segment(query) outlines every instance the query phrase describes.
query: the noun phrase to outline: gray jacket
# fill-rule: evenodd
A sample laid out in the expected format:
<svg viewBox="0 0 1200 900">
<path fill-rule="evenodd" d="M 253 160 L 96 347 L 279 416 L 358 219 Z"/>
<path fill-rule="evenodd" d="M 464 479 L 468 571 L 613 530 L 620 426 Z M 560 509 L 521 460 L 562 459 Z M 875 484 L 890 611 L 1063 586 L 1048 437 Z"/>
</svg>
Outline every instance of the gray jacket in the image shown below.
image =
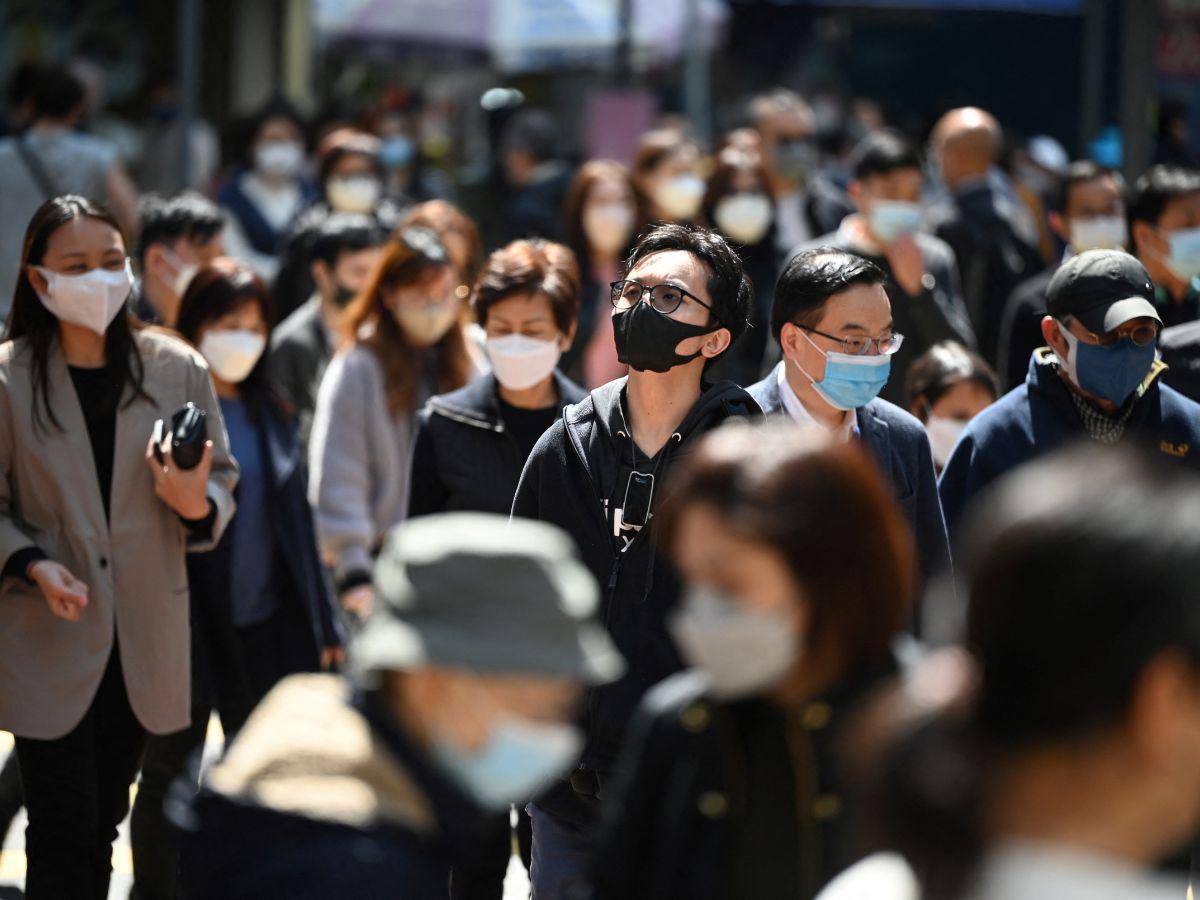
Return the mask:
<svg viewBox="0 0 1200 900">
<path fill-rule="evenodd" d="M 273 332 L 268 360 L 269 372 L 273 385 L 280 397 L 293 407 L 299 424 L 301 445 L 307 448 L 310 437 L 318 390 L 332 354 L 332 350 L 320 312 L 320 298 L 315 296 L 288 316 Z"/>
</svg>

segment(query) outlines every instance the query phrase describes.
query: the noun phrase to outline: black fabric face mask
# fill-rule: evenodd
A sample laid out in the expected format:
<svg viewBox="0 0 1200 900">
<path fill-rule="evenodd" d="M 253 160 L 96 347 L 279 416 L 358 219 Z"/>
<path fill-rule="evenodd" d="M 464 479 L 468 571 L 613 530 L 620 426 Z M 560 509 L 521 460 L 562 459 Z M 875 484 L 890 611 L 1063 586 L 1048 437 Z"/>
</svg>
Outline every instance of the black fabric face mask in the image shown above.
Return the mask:
<svg viewBox="0 0 1200 900">
<path fill-rule="evenodd" d="M 678 355 L 674 350 L 683 339 L 712 333 L 721 325 L 698 326 L 677 321 L 657 311 L 647 303 L 640 302 L 631 309 L 618 311 L 613 317 L 614 336 L 619 361 L 637 371 L 664 373 L 677 366 L 684 365 L 700 356 L 700 351 L 688 356 Z"/>
<path fill-rule="evenodd" d="M 340 308 L 345 308 L 357 296 L 356 292 L 338 283 L 335 294 L 333 298 L 334 305 Z"/>
</svg>

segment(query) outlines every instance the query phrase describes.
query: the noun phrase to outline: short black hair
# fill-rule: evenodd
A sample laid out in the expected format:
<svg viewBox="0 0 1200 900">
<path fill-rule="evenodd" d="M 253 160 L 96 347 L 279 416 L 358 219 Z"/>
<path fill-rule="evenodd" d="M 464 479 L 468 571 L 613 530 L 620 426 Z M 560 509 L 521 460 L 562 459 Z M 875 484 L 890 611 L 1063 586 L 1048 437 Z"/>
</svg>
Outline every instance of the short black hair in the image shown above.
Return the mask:
<svg viewBox="0 0 1200 900">
<path fill-rule="evenodd" d="M 43 66 L 38 69 L 33 77 L 29 96 L 32 102 L 32 114 L 34 120 L 41 118 L 63 119 L 80 109 L 84 103 L 85 95 L 83 86 L 79 79 L 64 67 L 58 66 Z"/>
<path fill-rule="evenodd" d="M 707 288 L 713 307 L 712 313 L 731 334 L 731 345 L 747 330 L 753 302 L 753 288 L 739 255 L 720 234 L 713 230 L 686 224 L 663 224 L 654 227 L 641 236 L 624 265 L 623 276 L 628 274 L 640 261 L 656 253 L 678 250 L 688 252 L 706 265 L 710 273 Z"/>
<path fill-rule="evenodd" d="M 547 162 L 558 158 L 560 151 L 560 136 L 558 127 L 553 117 L 543 109 L 529 108 L 516 113 L 505 128 L 501 144 L 503 153 L 522 151 L 528 153 L 535 163 Z"/>
<path fill-rule="evenodd" d="M 1125 181 L 1117 170 L 1102 165 L 1092 160 L 1078 160 L 1070 163 L 1059 183 L 1054 199 L 1056 211 L 1065 215 L 1072 190 L 1079 185 L 1103 178 L 1113 178 L 1116 182 L 1123 199 L 1125 194 Z"/>
<path fill-rule="evenodd" d="M 849 163 L 855 179 L 861 180 L 873 175 L 884 175 L 900 169 L 914 168 L 920 170 L 921 166 L 921 159 L 919 151 L 915 143 L 905 136 L 895 130 L 883 130 L 870 133 L 861 139 L 854 147 L 849 157 Z"/>
<path fill-rule="evenodd" d="M 1168 203 L 1180 197 L 1200 191 L 1200 171 L 1190 168 L 1172 164 L 1160 164 L 1151 167 L 1136 180 L 1127 213 L 1131 234 L 1134 221 L 1143 221 L 1156 225 Z"/>
<path fill-rule="evenodd" d="M 145 254 L 151 245 L 158 243 L 172 243 L 182 238 L 194 243 L 206 243 L 221 231 L 225 223 L 224 214 L 215 203 L 195 191 L 184 191 L 174 195 L 148 194 L 141 199 L 138 210 L 139 232 L 136 253 L 139 263 L 144 260 Z"/>
<path fill-rule="evenodd" d="M 381 246 L 386 242 L 388 236 L 385 230 L 373 216 L 364 214 L 335 213 L 325 218 L 316 230 L 309 247 L 309 262 L 322 261 L 331 268 L 335 266 L 341 254 L 345 252 L 356 252 Z"/>
<path fill-rule="evenodd" d="M 771 332 L 779 342 L 784 324 L 801 320 L 803 324 L 813 325 L 818 321 L 829 298 L 856 285 L 877 285 L 886 283 L 886 275 L 880 267 L 861 256 L 831 246 L 824 246 L 800 252 L 786 266 L 777 283 L 771 315 Z"/>
<path fill-rule="evenodd" d="M 909 408 L 919 398 L 923 398 L 930 408 L 955 386 L 964 382 L 977 384 L 989 392 L 995 400 L 999 395 L 998 378 L 982 357 L 955 341 L 944 341 L 934 345 L 910 364 L 906 381 L 906 392 Z"/>
</svg>

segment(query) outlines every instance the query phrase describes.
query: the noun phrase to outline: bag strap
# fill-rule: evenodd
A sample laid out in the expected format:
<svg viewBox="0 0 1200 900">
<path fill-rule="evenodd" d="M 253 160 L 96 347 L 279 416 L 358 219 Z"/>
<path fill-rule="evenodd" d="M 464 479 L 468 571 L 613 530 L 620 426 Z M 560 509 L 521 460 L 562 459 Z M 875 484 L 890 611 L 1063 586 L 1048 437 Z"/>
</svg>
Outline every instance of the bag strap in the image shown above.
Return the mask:
<svg viewBox="0 0 1200 900">
<path fill-rule="evenodd" d="M 29 145 L 26 136 L 22 135 L 16 139 L 16 149 L 27 169 L 44 195 L 44 199 L 48 200 L 61 194 L 56 184 Z"/>
</svg>

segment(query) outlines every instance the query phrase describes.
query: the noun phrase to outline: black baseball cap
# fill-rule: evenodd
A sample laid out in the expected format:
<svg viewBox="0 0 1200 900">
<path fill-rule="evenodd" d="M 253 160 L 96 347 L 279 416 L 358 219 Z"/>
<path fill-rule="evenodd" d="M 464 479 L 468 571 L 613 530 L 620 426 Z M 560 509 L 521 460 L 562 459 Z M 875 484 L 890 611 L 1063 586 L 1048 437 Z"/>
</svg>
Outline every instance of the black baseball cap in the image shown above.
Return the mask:
<svg viewBox="0 0 1200 900">
<path fill-rule="evenodd" d="M 1056 320 L 1071 316 L 1079 319 L 1088 330 L 1095 334 L 1104 334 L 1135 318 L 1147 317 L 1163 324 L 1154 304 L 1154 286 L 1146 270 L 1136 258 L 1125 252 L 1114 250 L 1091 250 L 1074 256 L 1062 265 L 1052 278 L 1047 291 L 1047 311 Z"/>
</svg>

